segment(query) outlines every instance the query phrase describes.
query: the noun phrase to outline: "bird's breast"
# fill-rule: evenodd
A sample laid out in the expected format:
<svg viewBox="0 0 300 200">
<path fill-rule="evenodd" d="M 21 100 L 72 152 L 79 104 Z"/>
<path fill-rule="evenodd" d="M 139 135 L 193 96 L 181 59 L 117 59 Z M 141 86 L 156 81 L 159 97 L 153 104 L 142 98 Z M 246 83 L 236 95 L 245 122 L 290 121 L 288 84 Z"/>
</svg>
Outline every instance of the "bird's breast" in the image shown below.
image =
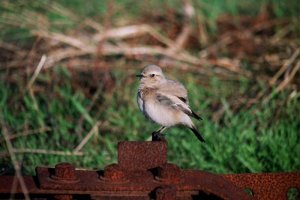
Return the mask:
<svg viewBox="0 0 300 200">
<path fill-rule="evenodd" d="M 159 103 L 153 99 L 154 100 L 146 99 L 144 102 L 144 111 L 145 115 L 153 121 L 163 126 L 164 126 L 168 127 L 173 126 L 179 123 L 179 120 L 181 116 L 181 113 L 173 109 L 167 107 Z"/>
</svg>

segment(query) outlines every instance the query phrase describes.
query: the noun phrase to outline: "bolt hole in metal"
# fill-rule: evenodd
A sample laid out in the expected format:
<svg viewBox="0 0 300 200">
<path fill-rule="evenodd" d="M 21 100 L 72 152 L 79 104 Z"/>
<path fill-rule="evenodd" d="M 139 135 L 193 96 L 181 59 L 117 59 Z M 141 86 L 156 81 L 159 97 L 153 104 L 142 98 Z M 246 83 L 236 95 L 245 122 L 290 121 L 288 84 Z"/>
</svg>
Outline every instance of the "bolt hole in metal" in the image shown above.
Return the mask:
<svg viewBox="0 0 300 200">
<path fill-rule="evenodd" d="M 299 189 L 295 188 L 289 188 L 287 192 L 287 199 L 290 200 L 299 200 L 300 198 L 300 193 Z"/>
</svg>

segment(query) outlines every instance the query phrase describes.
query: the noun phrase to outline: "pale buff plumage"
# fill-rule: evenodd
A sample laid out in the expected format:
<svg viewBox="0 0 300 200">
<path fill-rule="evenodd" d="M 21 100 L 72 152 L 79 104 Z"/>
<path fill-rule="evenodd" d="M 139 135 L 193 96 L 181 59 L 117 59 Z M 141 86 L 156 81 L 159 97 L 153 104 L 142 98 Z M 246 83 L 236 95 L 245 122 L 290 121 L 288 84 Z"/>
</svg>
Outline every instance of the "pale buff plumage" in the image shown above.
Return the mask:
<svg viewBox="0 0 300 200">
<path fill-rule="evenodd" d="M 137 98 L 138 104 L 140 109 L 146 117 L 159 124 L 163 127 L 156 133 L 160 133 L 167 127 L 174 126 L 180 124 L 186 126 L 191 129 L 198 139 L 204 142 L 204 140 L 200 133 L 197 131 L 190 117 L 193 117 L 197 119 L 201 119 L 197 114 L 193 112 L 189 106 L 188 101 L 187 91 L 183 85 L 177 81 L 171 80 L 166 79 L 160 67 L 153 65 L 149 65 L 144 68 L 141 74 L 136 76 L 141 77 Z"/>
</svg>

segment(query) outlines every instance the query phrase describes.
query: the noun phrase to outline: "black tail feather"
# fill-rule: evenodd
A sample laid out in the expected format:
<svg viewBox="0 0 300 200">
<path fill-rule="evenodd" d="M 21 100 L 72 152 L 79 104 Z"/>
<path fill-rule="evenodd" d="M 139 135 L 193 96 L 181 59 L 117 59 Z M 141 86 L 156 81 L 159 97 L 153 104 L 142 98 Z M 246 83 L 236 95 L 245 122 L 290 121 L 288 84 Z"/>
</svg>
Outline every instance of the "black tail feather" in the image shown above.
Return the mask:
<svg viewBox="0 0 300 200">
<path fill-rule="evenodd" d="M 197 131 L 198 130 L 194 127 L 193 127 L 191 128 L 190 128 L 198 139 L 199 140 L 202 142 L 206 142 L 205 141 L 201 133 Z"/>
</svg>

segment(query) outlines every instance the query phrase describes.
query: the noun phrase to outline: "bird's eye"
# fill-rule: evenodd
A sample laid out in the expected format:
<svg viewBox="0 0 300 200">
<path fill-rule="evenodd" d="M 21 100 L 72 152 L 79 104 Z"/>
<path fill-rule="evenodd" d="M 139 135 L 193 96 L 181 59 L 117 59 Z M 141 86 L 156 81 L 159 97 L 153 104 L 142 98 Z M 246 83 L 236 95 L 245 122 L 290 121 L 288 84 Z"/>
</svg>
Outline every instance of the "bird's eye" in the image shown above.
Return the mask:
<svg viewBox="0 0 300 200">
<path fill-rule="evenodd" d="M 154 77 L 156 75 L 154 74 L 150 74 L 150 77 Z"/>
</svg>

